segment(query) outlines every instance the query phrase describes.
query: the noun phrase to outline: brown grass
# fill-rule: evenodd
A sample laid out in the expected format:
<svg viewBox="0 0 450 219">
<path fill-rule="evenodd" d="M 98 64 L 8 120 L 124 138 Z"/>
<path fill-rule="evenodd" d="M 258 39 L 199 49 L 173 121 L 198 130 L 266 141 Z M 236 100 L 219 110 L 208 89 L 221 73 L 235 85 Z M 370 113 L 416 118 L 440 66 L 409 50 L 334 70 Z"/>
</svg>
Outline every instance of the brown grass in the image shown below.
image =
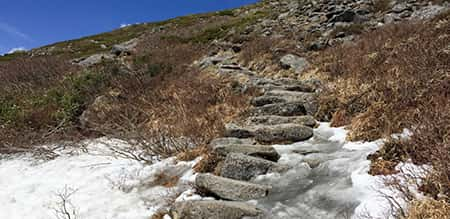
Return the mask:
<svg viewBox="0 0 450 219">
<path fill-rule="evenodd" d="M 450 204 L 447 203 L 442 201 L 438 201 L 430 199 L 427 199 L 423 200 L 416 200 L 411 203 L 408 210 L 408 216 L 403 219 L 449 219 L 450 217 Z"/>
<path fill-rule="evenodd" d="M 450 204 L 450 166 L 448 162 L 450 158 L 450 61 L 450 53 L 448 47 L 450 32 L 449 14 L 447 13 L 433 20 L 420 23 L 405 23 L 387 26 L 371 32 L 362 34 L 354 45 L 343 45 L 328 50 L 320 54 L 319 62 L 322 66 L 330 83 L 321 101 L 322 105 L 319 115 L 322 119 L 326 119 L 333 115 L 332 124 L 336 126 L 348 125 L 350 132 L 349 139 L 369 141 L 381 138 L 388 138 L 395 133 L 401 133 L 404 128 L 408 128 L 414 135 L 409 139 L 398 140 L 392 139 L 387 142 L 380 151 L 369 157 L 373 162 L 371 170 L 372 174 L 382 175 L 394 173 L 396 164 L 412 159 L 415 164 L 429 164 L 433 166 L 433 170 L 426 178 L 422 179 L 424 183 L 420 190 L 437 200 L 443 199 Z"/>
<path fill-rule="evenodd" d="M 154 181 L 155 185 L 158 185 L 163 186 L 169 188 L 175 187 L 177 185 L 180 178 L 180 176 L 174 176 L 166 175 L 168 174 L 162 172 L 157 175 L 155 180 Z"/>
</svg>

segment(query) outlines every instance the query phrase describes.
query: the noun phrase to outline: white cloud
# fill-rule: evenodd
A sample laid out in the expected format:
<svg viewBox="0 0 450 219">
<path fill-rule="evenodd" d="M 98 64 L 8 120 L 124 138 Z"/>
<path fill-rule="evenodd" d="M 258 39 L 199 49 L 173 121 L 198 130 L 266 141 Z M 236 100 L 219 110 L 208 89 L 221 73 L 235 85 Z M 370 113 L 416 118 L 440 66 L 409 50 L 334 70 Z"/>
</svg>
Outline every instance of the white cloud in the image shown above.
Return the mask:
<svg viewBox="0 0 450 219">
<path fill-rule="evenodd" d="M 31 37 L 14 27 L 9 25 L 9 24 L 2 22 L 0 22 L 0 31 L 4 32 L 13 36 L 15 36 L 23 39 L 29 42 L 33 42 L 34 41 Z"/>
<path fill-rule="evenodd" d="M 132 25 L 130 24 L 122 24 L 121 23 L 120 28 L 124 28 Z"/>
<path fill-rule="evenodd" d="M 6 53 L 6 54 L 10 54 L 21 51 L 25 51 L 27 50 L 23 47 L 16 47 L 18 48 L 13 48 Z"/>
</svg>

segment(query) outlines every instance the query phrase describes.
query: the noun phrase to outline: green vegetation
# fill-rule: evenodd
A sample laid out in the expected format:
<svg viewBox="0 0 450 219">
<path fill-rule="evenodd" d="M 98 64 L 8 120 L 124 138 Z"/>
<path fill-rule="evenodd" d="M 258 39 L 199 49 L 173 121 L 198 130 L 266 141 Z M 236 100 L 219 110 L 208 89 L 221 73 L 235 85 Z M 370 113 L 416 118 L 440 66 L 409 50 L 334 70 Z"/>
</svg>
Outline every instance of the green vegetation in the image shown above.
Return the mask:
<svg viewBox="0 0 450 219">
<path fill-rule="evenodd" d="M 59 121 L 70 122 L 74 122 L 86 106 L 88 102 L 92 100 L 96 95 L 104 87 L 106 82 L 103 74 L 88 72 L 84 72 L 78 75 L 66 77 L 60 86 L 49 90 L 41 101 L 38 102 L 38 105 L 47 104 L 56 106 L 57 110 L 53 114 L 54 118 Z"/>
<path fill-rule="evenodd" d="M 20 107 L 17 105 L 15 101 L 10 98 L 6 97 L 0 97 L 0 124 L 5 124 L 7 125 L 11 123 L 16 122 L 19 118 L 21 111 Z"/>
</svg>

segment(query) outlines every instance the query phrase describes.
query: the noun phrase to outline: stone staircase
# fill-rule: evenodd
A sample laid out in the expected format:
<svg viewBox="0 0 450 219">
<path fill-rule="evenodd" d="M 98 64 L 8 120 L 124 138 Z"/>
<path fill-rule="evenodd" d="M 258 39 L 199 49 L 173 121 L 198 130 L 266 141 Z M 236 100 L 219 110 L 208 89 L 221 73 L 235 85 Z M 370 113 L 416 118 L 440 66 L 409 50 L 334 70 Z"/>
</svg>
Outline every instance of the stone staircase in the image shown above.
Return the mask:
<svg viewBox="0 0 450 219">
<path fill-rule="evenodd" d="M 198 174 L 194 186 L 203 193 L 210 197 L 214 197 L 216 200 L 189 201 L 179 202 L 172 207 L 171 214 L 174 219 L 229 219 L 252 218 L 268 218 L 264 211 L 246 201 L 264 198 L 271 195 L 272 186 L 251 183 L 251 180 L 260 175 L 271 173 L 281 173 L 289 170 L 289 166 L 281 165 L 277 163 L 280 156 L 272 145 L 292 143 L 307 140 L 313 136 L 313 128 L 318 124 L 312 116 L 317 110 L 317 86 L 313 83 L 294 80 L 286 78 L 280 79 L 269 79 L 261 77 L 235 63 L 223 63 L 225 59 L 213 63 L 218 69 L 218 74 L 224 74 L 239 81 L 246 81 L 242 86 L 247 88 L 252 87 L 262 90 L 263 95 L 253 98 L 251 102 L 254 107 L 250 111 L 248 118 L 228 124 L 227 123 L 224 137 L 213 140 L 209 146 L 224 159 L 218 168 L 217 175 L 209 174 Z"/>
</svg>

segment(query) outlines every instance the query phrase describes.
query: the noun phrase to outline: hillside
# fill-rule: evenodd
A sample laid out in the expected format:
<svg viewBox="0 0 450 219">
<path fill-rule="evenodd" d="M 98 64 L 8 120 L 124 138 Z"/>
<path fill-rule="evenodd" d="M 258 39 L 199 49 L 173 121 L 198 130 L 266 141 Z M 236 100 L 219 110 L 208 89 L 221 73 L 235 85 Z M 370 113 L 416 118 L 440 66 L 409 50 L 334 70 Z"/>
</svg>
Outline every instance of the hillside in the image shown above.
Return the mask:
<svg viewBox="0 0 450 219">
<path fill-rule="evenodd" d="M 175 218 L 363 218 L 447 218 L 450 213 L 450 120 L 450 26 L 448 1 L 335 0 L 331 1 L 264 0 L 256 4 L 230 10 L 180 17 L 161 22 L 133 25 L 97 35 L 53 44 L 23 52 L 0 56 L 0 178 L 14 170 L 1 164 L 14 166 L 11 160 L 25 156 L 62 166 L 91 159 L 115 165 L 108 167 L 112 175 L 117 174 L 120 165 L 129 165 L 129 171 L 142 168 L 143 175 L 119 177 L 122 184 L 112 181 L 115 198 L 120 199 L 131 193 L 144 213 L 124 216 L 108 215 L 112 218 L 170 217 Z M 109 158 L 97 158 L 90 152 L 107 148 Z M 88 214 L 86 209 L 77 209 L 84 218 L 104 217 L 100 214 Z M 52 165 L 46 165 L 40 173 L 52 178 Z M 56 209 L 58 219 L 75 213 Z M 158 186 L 167 189 L 167 195 L 156 195 Z M 92 175 L 89 179 L 98 182 L 102 175 Z M 66 200 L 73 194 L 65 188 Z M 382 199 L 374 199 L 377 192 L 382 194 Z M 153 206 L 159 198 L 165 201 Z M 116 187 L 125 194 L 115 193 Z M 96 144 L 95 139 L 107 140 Z M 150 214 L 143 209 L 153 209 Z"/>
</svg>

